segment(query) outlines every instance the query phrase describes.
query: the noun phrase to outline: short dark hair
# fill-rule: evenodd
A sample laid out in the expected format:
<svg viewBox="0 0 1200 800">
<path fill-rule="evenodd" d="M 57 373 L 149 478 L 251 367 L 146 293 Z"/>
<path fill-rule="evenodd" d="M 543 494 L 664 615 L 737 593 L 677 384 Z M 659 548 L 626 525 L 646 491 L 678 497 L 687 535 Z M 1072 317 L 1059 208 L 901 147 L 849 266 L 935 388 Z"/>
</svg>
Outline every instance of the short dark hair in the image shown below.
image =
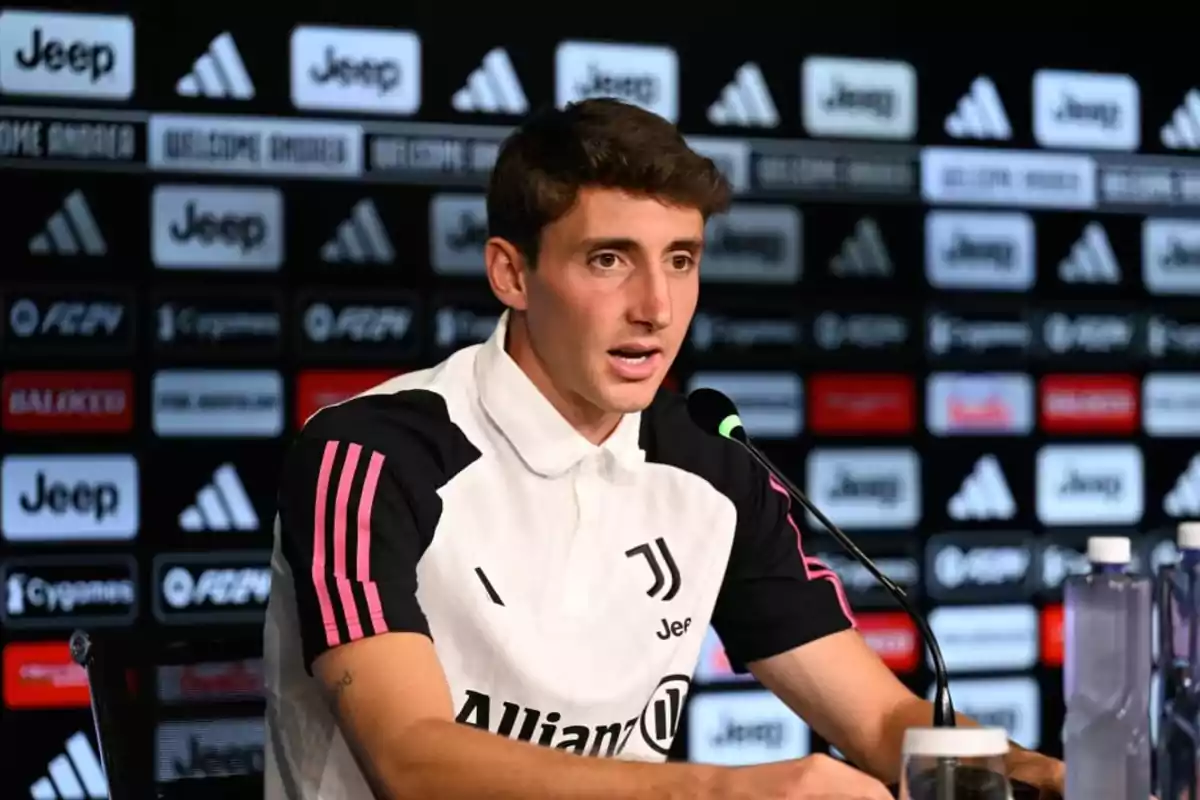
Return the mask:
<svg viewBox="0 0 1200 800">
<path fill-rule="evenodd" d="M 731 187 L 712 160 L 693 151 L 673 124 L 648 110 L 613 99 L 597 98 L 570 104 L 563 109 L 549 108 L 535 113 L 502 143 L 486 194 L 489 235 L 506 239 L 520 250 L 532 267 L 536 264 L 541 231 L 571 209 L 581 188 L 589 186 L 613 188 L 666 200 L 676 205 L 698 209 L 706 219 L 729 208 Z"/>
</svg>

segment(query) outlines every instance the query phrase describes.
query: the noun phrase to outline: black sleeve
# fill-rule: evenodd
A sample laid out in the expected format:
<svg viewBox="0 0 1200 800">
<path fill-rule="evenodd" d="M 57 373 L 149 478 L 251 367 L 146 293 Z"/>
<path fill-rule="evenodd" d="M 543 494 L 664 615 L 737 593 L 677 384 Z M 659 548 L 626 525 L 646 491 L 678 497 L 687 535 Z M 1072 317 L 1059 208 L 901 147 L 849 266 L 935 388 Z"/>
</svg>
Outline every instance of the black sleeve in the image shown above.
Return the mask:
<svg viewBox="0 0 1200 800">
<path fill-rule="evenodd" d="M 738 522 L 727 569 L 714 611 L 712 622 L 736 672 L 745 673 L 747 663 L 776 655 L 816 639 L 855 626 L 842 586 L 836 575 L 816 559 L 805 555 L 801 533 L 790 513 L 790 497 L 762 467 L 747 457 L 736 471 L 745 489 L 737 502 Z"/>
<path fill-rule="evenodd" d="M 424 391 L 360 398 L 319 413 L 308 422 L 285 459 L 279 494 L 279 544 L 292 574 L 306 669 L 325 650 L 368 636 L 391 632 L 416 632 L 429 636 L 429 626 L 417 598 L 417 565 L 432 538 L 442 508 L 437 490 L 450 476 L 447 466 L 460 463 L 470 446 L 449 421 L 442 398 Z"/>
</svg>

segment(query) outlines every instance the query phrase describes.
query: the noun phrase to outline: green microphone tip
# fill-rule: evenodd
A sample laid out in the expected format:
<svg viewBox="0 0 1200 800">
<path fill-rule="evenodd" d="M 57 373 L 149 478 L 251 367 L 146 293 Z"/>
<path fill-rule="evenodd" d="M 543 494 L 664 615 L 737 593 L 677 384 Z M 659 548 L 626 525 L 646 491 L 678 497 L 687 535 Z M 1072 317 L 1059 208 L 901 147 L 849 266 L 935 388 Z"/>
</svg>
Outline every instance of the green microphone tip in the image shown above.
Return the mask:
<svg viewBox="0 0 1200 800">
<path fill-rule="evenodd" d="M 733 431 L 744 425 L 738 415 L 734 414 L 726 417 L 718 426 L 718 433 L 723 437 L 730 438 Z"/>
</svg>

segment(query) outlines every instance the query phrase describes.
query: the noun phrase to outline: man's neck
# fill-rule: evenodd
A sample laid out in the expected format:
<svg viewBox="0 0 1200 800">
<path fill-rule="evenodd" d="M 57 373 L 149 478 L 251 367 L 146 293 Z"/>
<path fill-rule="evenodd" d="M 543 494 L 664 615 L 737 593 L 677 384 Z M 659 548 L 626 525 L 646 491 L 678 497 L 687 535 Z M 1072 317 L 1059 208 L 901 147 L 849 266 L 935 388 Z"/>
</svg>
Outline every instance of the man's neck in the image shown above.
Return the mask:
<svg viewBox="0 0 1200 800">
<path fill-rule="evenodd" d="M 562 390 L 555 384 L 533 347 L 522 317 L 518 314 L 510 312 L 509 321 L 504 348 L 507 353 L 558 413 L 584 438 L 596 445 L 602 444 L 616 429 L 622 418 L 622 414 L 602 410 L 575 393 Z"/>
</svg>

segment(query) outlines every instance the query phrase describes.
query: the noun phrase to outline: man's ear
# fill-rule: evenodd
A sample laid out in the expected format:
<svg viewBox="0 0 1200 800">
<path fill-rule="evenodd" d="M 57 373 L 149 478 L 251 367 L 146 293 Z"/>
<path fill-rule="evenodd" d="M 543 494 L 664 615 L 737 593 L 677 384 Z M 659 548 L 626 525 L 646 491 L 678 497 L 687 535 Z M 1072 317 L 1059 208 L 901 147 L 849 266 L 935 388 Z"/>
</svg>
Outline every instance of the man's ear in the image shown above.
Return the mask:
<svg viewBox="0 0 1200 800">
<path fill-rule="evenodd" d="M 524 259 L 519 250 L 508 240 L 497 237 L 490 237 L 485 244 L 484 253 L 485 266 L 489 283 L 493 292 L 503 305 L 518 311 L 524 311 L 527 306 L 527 291 Z"/>
</svg>

